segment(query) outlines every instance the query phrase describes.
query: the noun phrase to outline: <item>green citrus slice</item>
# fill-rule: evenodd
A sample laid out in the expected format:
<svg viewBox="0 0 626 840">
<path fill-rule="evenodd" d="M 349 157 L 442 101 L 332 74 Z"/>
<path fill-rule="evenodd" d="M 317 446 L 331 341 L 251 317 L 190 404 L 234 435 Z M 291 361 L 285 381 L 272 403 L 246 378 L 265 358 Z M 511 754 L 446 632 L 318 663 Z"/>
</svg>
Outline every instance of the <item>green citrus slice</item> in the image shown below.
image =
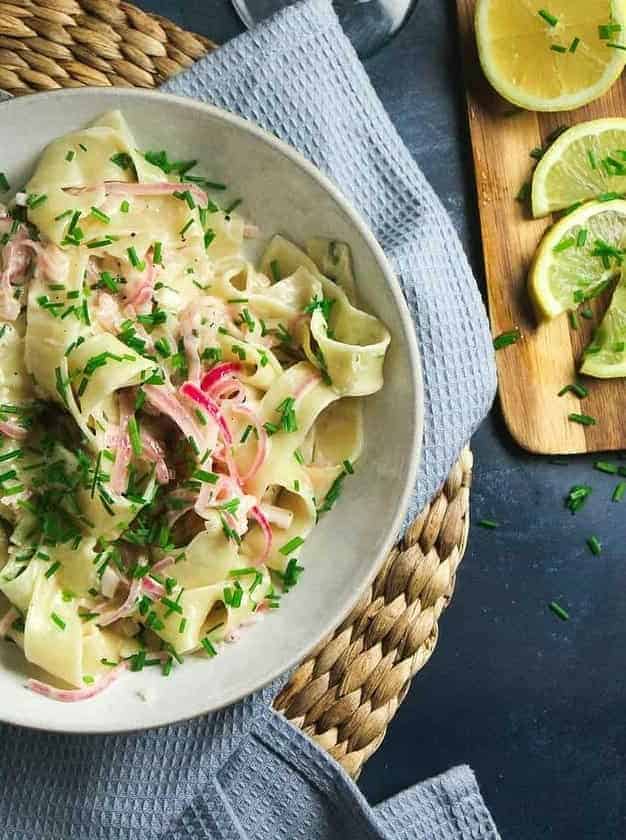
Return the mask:
<svg viewBox="0 0 626 840">
<path fill-rule="evenodd" d="M 589 202 L 563 218 L 546 233 L 535 255 L 529 277 L 529 292 L 540 320 L 549 320 L 587 300 L 598 295 L 621 270 L 623 257 L 622 247 L 626 240 L 626 200 L 613 200 L 606 202 Z"/>
<path fill-rule="evenodd" d="M 581 372 L 587 375 L 600 378 L 626 377 L 626 274 L 622 273 L 620 280 L 614 292 L 609 306 L 600 325 L 595 332 L 592 343 L 586 349 Z"/>
<path fill-rule="evenodd" d="M 559 136 L 542 157 L 535 170 L 532 183 L 532 210 L 535 217 L 544 216 L 554 211 L 567 208 L 578 202 L 612 194 L 622 194 L 626 189 L 626 118 L 607 118 L 582 123 L 572 127 Z"/>
</svg>

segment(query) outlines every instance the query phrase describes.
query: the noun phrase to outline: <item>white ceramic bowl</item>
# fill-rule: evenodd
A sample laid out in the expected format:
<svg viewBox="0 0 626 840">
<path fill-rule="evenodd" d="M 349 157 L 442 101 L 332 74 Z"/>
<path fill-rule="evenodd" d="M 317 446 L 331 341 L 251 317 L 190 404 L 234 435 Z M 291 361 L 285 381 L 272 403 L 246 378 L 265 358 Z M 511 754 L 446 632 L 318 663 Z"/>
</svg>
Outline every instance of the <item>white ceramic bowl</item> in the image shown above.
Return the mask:
<svg viewBox="0 0 626 840">
<path fill-rule="evenodd" d="M 90 701 L 66 705 L 39 697 L 23 688 L 27 671 L 21 653 L 12 644 L 0 642 L 0 721 L 48 730 L 83 733 L 128 731 L 179 721 L 228 705 L 259 688 L 295 664 L 346 615 L 377 570 L 396 537 L 417 472 L 422 434 L 422 383 L 419 356 L 412 323 L 396 279 L 382 251 L 362 219 L 328 179 L 291 148 L 253 124 L 218 109 L 180 98 L 151 92 L 97 89 L 70 90 L 24 97 L 0 104 L 1 167 L 13 186 L 24 184 L 41 150 L 51 139 L 83 126 L 104 111 L 119 108 L 127 116 L 141 149 L 168 149 L 176 158 L 200 160 L 199 170 L 232 185 L 231 195 L 245 197 L 241 210 L 252 221 L 260 225 L 265 236 L 280 232 L 297 243 L 316 235 L 347 241 L 352 249 L 361 307 L 377 315 L 391 331 L 392 340 L 385 367 L 385 385 L 381 392 L 365 400 L 366 447 L 353 477 L 346 481 L 340 502 L 320 522 L 307 541 L 302 557 L 306 572 L 280 608 L 242 635 L 241 640 L 210 661 L 192 657 L 166 680 L 154 669 L 124 676 L 106 692 Z"/>
</svg>

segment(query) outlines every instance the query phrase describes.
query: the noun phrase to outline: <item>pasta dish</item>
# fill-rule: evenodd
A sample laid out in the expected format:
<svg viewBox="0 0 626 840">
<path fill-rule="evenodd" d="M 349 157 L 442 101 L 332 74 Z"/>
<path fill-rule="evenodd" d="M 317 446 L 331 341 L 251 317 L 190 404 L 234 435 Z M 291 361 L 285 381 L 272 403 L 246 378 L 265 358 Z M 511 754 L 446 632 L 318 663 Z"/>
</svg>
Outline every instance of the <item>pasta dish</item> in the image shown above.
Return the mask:
<svg viewBox="0 0 626 840">
<path fill-rule="evenodd" d="M 59 701 L 85 700 L 103 690 L 123 672 L 158 666 L 166 677 L 190 653 L 212 658 L 248 624 L 275 608 L 304 572 L 299 557 L 305 539 L 321 516 L 334 505 L 362 450 L 361 398 L 380 390 L 389 334 L 381 321 L 357 308 L 350 250 L 344 242 L 315 238 L 298 247 L 277 234 L 268 240 L 260 261 L 247 258 L 248 245 L 268 235 L 238 213 L 240 200 L 223 201 L 226 185 L 195 174 L 197 162 L 174 160 L 165 151 L 139 151 L 123 115 L 111 111 L 89 127 L 57 139 L 45 149 L 28 184 L 0 212 L 0 638 L 21 648 L 26 661 L 46 672 L 28 682 L 29 689 Z M 2 174 L 0 188 L 11 189 Z"/>
</svg>

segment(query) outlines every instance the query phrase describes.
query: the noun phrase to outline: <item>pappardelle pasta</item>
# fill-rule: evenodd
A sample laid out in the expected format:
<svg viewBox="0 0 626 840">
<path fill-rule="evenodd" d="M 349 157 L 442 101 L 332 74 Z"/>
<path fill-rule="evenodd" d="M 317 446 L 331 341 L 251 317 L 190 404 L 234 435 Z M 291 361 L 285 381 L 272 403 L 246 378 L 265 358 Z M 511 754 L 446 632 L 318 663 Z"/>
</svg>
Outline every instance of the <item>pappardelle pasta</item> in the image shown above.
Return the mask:
<svg viewBox="0 0 626 840">
<path fill-rule="evenodd" d="M 32 679 L 29 688 L 58 701 L 83 700 L 101 691 L 123 672 L 158 666 L 166 677 L 188 653 L 211 657 L 244 626 L 279 605 L 281 596 L 299 581 L 301 546 L 321 514 L 331 508 L 363 447 L 361 398 L 382 388 L 384 356 L 391 337 L 381 321 L 357 308 L 349 247 L 335 240 L 311 239 L 303 250 L 280 236 L 271 238 L 257 268 L 245 257 L 245 240 L 263 233 L 236 212 L 239 201 L 222 202 L 225 186 L 194 174 L 196 161 L 172 161 L 165 152 L 139 152 L 122 114 L 111 111 L 89 127 L 55 140 L 45 149 L 29 183 L 9 209 L 0 208 L 0 639 L 19 645 L 27 661 L 43 669 L 54 684 Z"/>
</svg>

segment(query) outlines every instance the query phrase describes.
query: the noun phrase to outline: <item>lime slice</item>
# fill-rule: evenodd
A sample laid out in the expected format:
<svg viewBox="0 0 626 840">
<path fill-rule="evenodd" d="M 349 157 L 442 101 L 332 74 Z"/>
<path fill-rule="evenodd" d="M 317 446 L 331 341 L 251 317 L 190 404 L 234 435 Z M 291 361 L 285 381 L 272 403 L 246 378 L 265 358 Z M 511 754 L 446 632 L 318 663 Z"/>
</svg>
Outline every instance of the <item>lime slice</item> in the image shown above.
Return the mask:
<svg viewBox="0 0 626 840">
<path fill-rule="evenodd" d="M 546 5 L 535 0 L 479 0 L 476 9 L 475 27 L 480 61 L 486 76 L 497 91 L 510 102 L 529 110 L 546 111 L 566 110 L 582 106 L 603 94 L 618 78 L 626 60 L 626 52 L 612 45 L 621 45 L 626 12 L 623 0 L 545 0 Z"/>
<path fill-rule="evenodd" d="M 550 147 L 539 162 L 535 170 L 532 183 L 532 210 L 535 217 L 544 216 L 551 212 L 569 207 L 578 202 L 612 194 L 622 194 L 626 189 L 626 118 L 608 118 L 581 123 L 565 131 Z"/>
<path fill-rule="evenodd" d="M 621 250 L 626 240 L 626 200 L 614 200 L 606 202 L 589 202 L 563 218 L 547 232 L 535 255 L 529 277 L 529 292 L 539 318 L 543 320 L 551 319 L 587 300 L 598 295 L 620 271 L 624 255 Z"/>
<path fill-rule="evenodd" d="M 581 372 L 587 375 L 600 378 L 626 377 L 626 274 L 622 273 L 620 280 L 615 290 L 609 307 L 600 325 L 596 330 L 593 341 L 586 350 Z"/>
</svg>

